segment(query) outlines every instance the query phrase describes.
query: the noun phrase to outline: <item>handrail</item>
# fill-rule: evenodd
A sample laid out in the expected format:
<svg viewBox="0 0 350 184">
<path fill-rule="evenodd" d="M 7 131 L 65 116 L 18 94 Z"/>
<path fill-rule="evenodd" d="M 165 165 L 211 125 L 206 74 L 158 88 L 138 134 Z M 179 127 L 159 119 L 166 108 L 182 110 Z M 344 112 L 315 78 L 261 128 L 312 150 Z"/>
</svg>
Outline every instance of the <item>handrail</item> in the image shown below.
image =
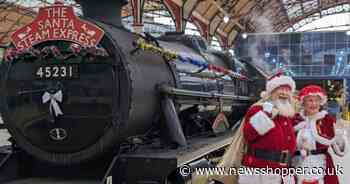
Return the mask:
<svg viewBox="0 0 350 184">
<path fill-rule="evenodd" d="M 164 85 L 160 87 L 160 91 L 169 94 L 175 95 L 190 96 L 195 97 L 214 98 L 218 98 L 226 100 L 251 100 L 251 98 L 246 96 L 231 95 L 227 94 L 214 93 L 197 91 L 182 89 L 172 87 Z"/>
</svg>

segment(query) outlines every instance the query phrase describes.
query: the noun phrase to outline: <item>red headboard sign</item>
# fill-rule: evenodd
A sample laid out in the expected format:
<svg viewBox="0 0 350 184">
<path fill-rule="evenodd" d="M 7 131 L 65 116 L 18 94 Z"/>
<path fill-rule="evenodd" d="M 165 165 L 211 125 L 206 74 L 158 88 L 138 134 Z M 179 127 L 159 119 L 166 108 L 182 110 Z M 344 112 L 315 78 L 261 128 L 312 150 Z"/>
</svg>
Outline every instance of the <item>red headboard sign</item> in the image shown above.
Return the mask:
<svg viewBox="0 0 350 184">
<path fill-rule="evenodd" d="M 55 5 L 40 8 L 37 16 L 34 21 L 27 25 L 15 31 L 11 36 L 12 41 L 16 48 L 20 50 L 29 48 L 37 44 L 45 41 L 54 40 L 64 40 L 74 42 L 83 46 L 96 46 L 102 38 L 104 34 L 104 31 L 95 25 L 89 22 L 80 19 L 74 14 L 73 7 L 65 6 L 62 4 L 56 3 Z"/>
</svg>

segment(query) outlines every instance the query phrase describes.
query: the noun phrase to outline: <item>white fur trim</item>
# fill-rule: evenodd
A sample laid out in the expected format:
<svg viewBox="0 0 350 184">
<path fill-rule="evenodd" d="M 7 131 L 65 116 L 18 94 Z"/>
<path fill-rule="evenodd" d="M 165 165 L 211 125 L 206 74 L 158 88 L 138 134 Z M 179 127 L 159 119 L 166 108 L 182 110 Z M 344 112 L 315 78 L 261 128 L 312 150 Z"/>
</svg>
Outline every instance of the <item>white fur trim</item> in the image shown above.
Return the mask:
<svg viewBox="0 0 350 184">
<path fill-rule="evenodd" d="M 341 136 L 343 137 L 339 137 L 335 139 L 343 139 L 343 142 L 341 144 L 343 145 L 339 145 L 336 141 L 332 144 L 332 148 L 335 154 L 341 157 L 345 155 L 348 151 L 348 140 L 346 136 Z"/>
<path fill-rule="evenodd" d="M 321 105 L 327 104 L 326 103 L 328 99 L 326 98 L 328 97 L 321 93 L 310 93 L 306 95 L 301 97 L 300 101 L 303 102 L 304 98 L 307 96 L 319 96 L 321 99 Z"/>
<path fill-rule="evenodd" d="M 300 114 L 305 121 L 309 123 L 311 127 L 312 133 L 314 136 L 317 142 L 318 142 L 325 145 L 330 145 L 334 142 L 335 138 L 334 136 L 332 139 L 328 139 L 321 136 L 318 133 L 316 124 L 317 120 L 323 119 L 328 113 L 327 111 L 321 111 L 315 114 L 316 115 L 309 116 L 305 116 L 304 111 L 305 110 L 301 110 Z"/>
<path fill-rule="evenodd" d="M 311 129 L 314 136 L 317 142 L 318 142 L 324 145 L 330 145 L 334 142 L 335 138 L 334 137 L 330 139 L 328 139 L 319 135 L 317 129 L 316 121 L 312 121 L 311 124 Z"/>
<path fill-rule="evenodd" d="M 305 121 L 303 121 L 294 126 L 294 131 L 296 131 L 296 132 L 302 129 L 306 126 L 307 122 Z"/>
<path fill-rule="evenodd" d="M 305 112 L 303 108 L 300 112 L 301 117 L 305 120 L 314 120 L 316 121 L 320 119 L 323 119 L 328 113 L 327 111 L 323 110 L 311 116 L 307 116 L 306 117 Z"/>
<path fill-rule="evenodd" d="M 325 138 L 319 135 L 317 131 L 316 122 L 313 122 L 311 126 L 313 127 L 311 129 L 314 136 L 317 142 L 322 144 L 325 145 L 331 145 L 334 141 L 334 137 L 330 139 Z"/>
<path fill-rule="evenodd" d="M 315 150 L 316 148 L 316 140 L 311 130 L 311 127 L 304 127 L 304 128 L 300 130 L 297 134 L 296 143 L 297 141 L 297 148 L 300 149 L 311 150 Z"/>
<path fill-rule="evenodd" d="M 259 111 L 250 118 L 250 122 L 251 124 L 258 133 L 259 135 L 263 135 L 267 133 L 270 130 L 275 127 L 275 126 L 274 122 L 264 113 L 265 112 Z"/>
<path fill-rule="evenodd" d="M 295 90 L 295 82 L 291 77 L 287 76 L 278 76 L 280 77 L 276 77 L 272 79 L 266 83 L 266 89 L 267 93 L 269 93 L 270 94 L 273 90 L 282 85 L 288 85 L 292 88 L 291 89 L 293 93 Z"/>
</svg>

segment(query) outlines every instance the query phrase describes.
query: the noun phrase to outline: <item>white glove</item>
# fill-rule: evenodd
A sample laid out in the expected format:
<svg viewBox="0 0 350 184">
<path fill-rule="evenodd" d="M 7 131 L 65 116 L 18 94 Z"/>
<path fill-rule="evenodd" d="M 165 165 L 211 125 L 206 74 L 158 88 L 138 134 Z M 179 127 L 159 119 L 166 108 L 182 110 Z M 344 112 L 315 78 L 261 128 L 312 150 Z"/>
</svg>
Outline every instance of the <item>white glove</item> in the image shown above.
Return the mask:
<svg viewBox="0 0 350 184">
<path fill-rule="evenodd" d="M 346 134 L 344 130 L 336 129 L 335 132 L 335 142 L 343 151 L 343 149 L 345 145 Z"/>
<path fill-rule="evenodd" d="M 272 110 L 274 106 L 272 103 L 268 102 L 264 102 L 262 106 L 263 107 L 263 111 L 267 112 L 268 113 L 272 113 Z"/>
<path fill-rule="evenodd" d="M 342 129 L 335 129 L 335 140 L 333 144 L 332 143 L 332 148 L 335 154 L 341 157 L 345 155 L 348 151 L 348 141 L 346 131 L 345 131 Z"/>
</svg>

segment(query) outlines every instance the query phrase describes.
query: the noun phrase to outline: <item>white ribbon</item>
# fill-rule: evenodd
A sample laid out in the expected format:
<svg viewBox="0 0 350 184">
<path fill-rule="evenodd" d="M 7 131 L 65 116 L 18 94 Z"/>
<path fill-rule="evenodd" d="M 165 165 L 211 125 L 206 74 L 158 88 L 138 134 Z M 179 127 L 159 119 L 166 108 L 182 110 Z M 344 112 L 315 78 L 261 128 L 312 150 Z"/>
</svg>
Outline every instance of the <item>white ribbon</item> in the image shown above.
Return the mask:
<svg viewBox="0 0 350 184">
<path fill-rule="evenodd" d="M 42 98 L 43 103 L 47 103 L 50 99 L 50 112 L 52 115 L 52 109 L 54 110 L 55 116 L 62 115 L 63 115 L 63 113 L 60 108 L 60 107 L 57 102 L 62 102 L 63 96 L 62 91 L 60 90 L 54 94 L 50 94 L 49 92 L 45 92 Z"/>
</svg>

